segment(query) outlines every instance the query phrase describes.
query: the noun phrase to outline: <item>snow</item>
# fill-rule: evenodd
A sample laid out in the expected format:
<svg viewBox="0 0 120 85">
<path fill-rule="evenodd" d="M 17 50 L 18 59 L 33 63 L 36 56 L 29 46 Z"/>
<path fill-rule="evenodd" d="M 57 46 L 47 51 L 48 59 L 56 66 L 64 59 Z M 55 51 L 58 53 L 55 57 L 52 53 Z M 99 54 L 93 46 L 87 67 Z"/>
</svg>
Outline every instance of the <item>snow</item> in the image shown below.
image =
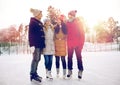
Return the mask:
<svg viewBox="0 0 120 85">
<path fill-rule="evenodd" d="M 41 60 L 38 67 L 38 74 L 43 77 L 43 80 L 42 85 L 120 85 L 120 52 L 118 51 L 109 51 L 105 52 L 84 52 L 82 53 L 83 57 L 83 63 L 84 67 L 83 78 L 80 80 L 77 79 L 77 75 L 78 71 L 77 68 L 77 64 L 75 55 L 74 54 L 73 63 L 73 75 L 71 80 L 66 80 L 62 79 L 62 66 L 60 66 L 60 74 L 61 74 L 60 78 L 56 78 L 55 60 L 55 58 L 53 58 L 52 74 L 54 79 L 51 81 L 46 80 L 45 75 L 44 57 L 42 56 L 41 55 Z M 3 56 L 3 53 L 0 57 L 0 85 L 38 85 L 30 81 L 29 76 L 30 66 L 32 58 L 32 54 L 10 54 L 12 55 L 4 54 Z"/>
</svg>

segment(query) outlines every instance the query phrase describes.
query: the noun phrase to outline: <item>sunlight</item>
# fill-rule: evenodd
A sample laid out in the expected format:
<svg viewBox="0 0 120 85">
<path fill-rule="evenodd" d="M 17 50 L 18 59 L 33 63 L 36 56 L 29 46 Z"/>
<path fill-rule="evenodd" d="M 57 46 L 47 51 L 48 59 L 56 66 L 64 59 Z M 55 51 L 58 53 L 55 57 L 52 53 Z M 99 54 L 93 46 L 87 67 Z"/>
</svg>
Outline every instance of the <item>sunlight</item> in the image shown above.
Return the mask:
<svg viewBox="0 0 120 85">
<path fill-rule="evenodd" d="M 58 9 L 60 9 L 63 14 L 67 15 L 70 10 L 74 10 L 74 9 L 78 11 L 77 16 L 83 16 L 87 22 L 90 27 L 92 28 L 96 23 L 99 19 L 105 19 L 106 17 L 113 16 L 117 17 L 118 21 L 120 20 L 120 17 L 118 17 L 120 14 L 120 12 L 118 11 L 120 7 L 118 3 L 120 1 L 118 0 L 86 0 L 68 0 L 11 0 L 13 1 L 7 0 L 0 0 L 0 15 L 1 13 L 0 20 L 0 28 L 7 26 L 11 24 L 29 23 L 29 20 L 32 15 L 29 11 L 30 8 L 35 8 L 40 9 L 42 10 L 44 15 L 46 16 L 47 12 L 47 7 L 50 5 Z"/>
</svg>

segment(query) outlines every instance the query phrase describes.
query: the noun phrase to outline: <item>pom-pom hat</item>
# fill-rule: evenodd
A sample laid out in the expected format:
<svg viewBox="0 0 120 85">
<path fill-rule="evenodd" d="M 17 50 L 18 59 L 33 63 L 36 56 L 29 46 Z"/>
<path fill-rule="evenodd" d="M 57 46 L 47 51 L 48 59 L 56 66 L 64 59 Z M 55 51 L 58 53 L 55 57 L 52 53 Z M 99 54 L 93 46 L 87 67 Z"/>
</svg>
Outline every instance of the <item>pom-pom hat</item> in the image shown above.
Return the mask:
<svg viewBox="0 0 120 85">
<path fill-rule="evenodd" d="M 77 10 L 73 10 L 69 12 L 68 15 L 70 15 L 75 17 L 76 16 Z"/>
<path fill-rule="evenodd" d="M 30 10 L 33 14 L 34 17 L 39 15 L 39 14 L 43 12 L 40 10 L 31 8 Z"/>
</svg>

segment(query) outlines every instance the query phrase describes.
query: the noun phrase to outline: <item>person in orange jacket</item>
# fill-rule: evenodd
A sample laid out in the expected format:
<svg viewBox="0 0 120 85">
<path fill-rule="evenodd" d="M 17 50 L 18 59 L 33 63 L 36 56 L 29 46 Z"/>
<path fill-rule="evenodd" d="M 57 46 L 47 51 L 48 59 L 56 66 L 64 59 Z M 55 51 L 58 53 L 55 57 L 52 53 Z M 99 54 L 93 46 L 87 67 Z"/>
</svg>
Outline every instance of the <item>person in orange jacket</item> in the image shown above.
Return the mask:
<svg viewBox="0 0 120 85">
<path fill-rule="evenodd" d="M 66 48 L 67 50 L 67 39 L 66 41 L 67 37 L 67 30 L 66 25 L 63 19 L 63 15 L 61 15 L 57 20 L 57 25 L 55 27 L 55 32 L 54 30 L 55 35 L 54 33 L 55 37 L 54 35 L 55 39 L 54 37 L 55 43 L 55 53 L 56 65 L 57 77 L 59 77 L 60 69 L 60 58 L 62 62 L 63 72 L 63 78 L 66 78 L 66 61 L 65 57 L 67 53 Z"/>
</svg>

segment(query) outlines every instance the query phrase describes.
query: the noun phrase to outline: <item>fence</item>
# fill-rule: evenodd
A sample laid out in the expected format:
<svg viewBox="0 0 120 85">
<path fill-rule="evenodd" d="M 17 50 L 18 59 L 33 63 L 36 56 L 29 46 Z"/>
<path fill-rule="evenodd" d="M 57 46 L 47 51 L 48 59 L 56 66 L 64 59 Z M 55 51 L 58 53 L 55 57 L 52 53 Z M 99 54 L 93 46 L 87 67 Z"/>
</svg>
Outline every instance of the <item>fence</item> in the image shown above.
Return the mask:
<svg viewBox="0 0 120 85">
<path fill-rule="evenodd" d="M 5 54 L 10 54 L 8 55 L 13 54 L 22 54 L 20 53 L 27 54 L 31 54 L 33 51 L 34 50 L 30 48 L 28 44 L 28 42 L 24 43 L 17 43 L 13 42 L 15 43 L 10 43 L 4 44 L 6 43 L 2 44 L 4 43 L 0 43 L 0 55 Z M 84 52 L 90 52 L 105 51 L 120 51 L 120 44 L 114 43 L 91 43 L 85 42 L 83 49 Z"/>
<path fill-rule="evenodd" d="M 91 51 L 89 52 L 94 51 L 92 52 L 101 51 L 120 51 L 120 44 L 115 43 L 111 42 L 113 43 L 87 43 L 87 42 L 84 44 L 83 51 Z"/>
</svg>

